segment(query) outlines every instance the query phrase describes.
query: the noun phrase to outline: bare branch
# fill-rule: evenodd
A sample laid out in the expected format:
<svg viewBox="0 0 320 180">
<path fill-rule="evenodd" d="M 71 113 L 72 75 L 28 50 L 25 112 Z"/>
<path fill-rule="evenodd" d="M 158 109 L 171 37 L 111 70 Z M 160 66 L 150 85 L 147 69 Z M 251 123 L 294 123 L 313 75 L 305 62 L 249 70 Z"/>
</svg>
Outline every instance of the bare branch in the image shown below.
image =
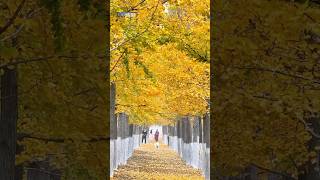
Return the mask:
<svg viewBox="0 0 320 180">
<path fill-rule="evenodd" d="M 158 0 L 157 4 L 154 11 L 153 12 L 151 16 L 150 21 L 146 29 L 143 31 L 139 33 L 135 36 L 129 39 L 126 39 L 125 41 L 125 39 L 115 47 L 111 49 L 110 48 L 110 52 L 111 52 L 117 49 L 123 45 L 137 38 L 143 34 L 148 31 L 151 26 L 152 20 L 154 19 L 155 13 L 158 8 L 160 0 Z"/>
<path fill-rule="evenodd" d="M 128 8 L 128 12 L 135 10 L 137 10 L 135 9 L 146 1 L 147 0 L 143 0 L 141 1 L 136 5 L 132 7 L 129 9 Z"/>
<path fill-rule="evenodd" d="M 120 104 L 116 104 L 116 106 L 120 106 L 133 107 L 143 107 L 148 106 L 146 104 L 136 105 L 132 105 Z"/>
<path fill-rule="evenodd" d="M 316 84 L 320 84 L 320 81 L 308 78 L 303 76 L 292 74 L 287 73 L 282 71 L 269 69 L 260 67 L 246 67 L 234 66 L 234 68 L 240 69 L 251 70 L 255 70 L 259 71 L 268 72 L 290 77 L 304 80 L 309 81 Z"/>
<path fill-rule="evenodd" d="M 44 170 L 44 169 L 35 168 L 27 167 L 23 167 L 24 169 L 29 170 L 35 170 L 46 174 L 58 176 L 61 176 L 61 174 L 52 173 L 52 172 Z"/>
<path fill-rule="evenodd" d="M 110 71 L 110 74 L 112 72 L 120 61 L 120 60 L 123 56 L 125 53 L 125 51 L 124 51 L 119 58 L 118 58 L 116 63 Z"/>
<path fill-rule="evenodd" d="M 286 179 L 291 180 L 296 180 L 298 179 L 291 176 L 288 174 L 281 172 L 280 172 L 266 168 L 263 167 L 253 163 L 251 163 L 251 166 L 253 166 L 264 171 L 270 172 L 270 173 L 279 175 L 286 178 Z"/>
<path fill-rule="evenodd" d="M 23 133 L 19 133 L 17 139 L 21 141 L 22 140 L 26 139 L 30 139 L 48 142 L 60 143 L 64 143 L 68 141 L 73 142 L 77 142 L 79 141 L 83 143 L 103 142 L 106 141 L 106 142 L 110 140 L 110 139 L 111 138 L 102 136 L 96 137 L 92 137 L 85 139 L 76 139 L 70 138 L 58 137 L 60 138 L 54 137 L 41 137 L 29 134 Z"/>
<path fill-rule="evenodd" d="M 96 90 L 96 88 L 90 88 L 83 90 L 74 94 L 73 96 L 78 96 L 84 94 L 85 94 L 94 90 Z"/>
<path fill-rule="evenodd" d="M 7 36 L 0 40 L 1 41 L 5 41 L 5 40 L 13 38 L 17 36 L 17 34 L 21 32 L 24 26 L 24 24 L 23 24 L 19 26 L 15 32 L 8 36 Z"/>
<path fill-rule="evenodd" d="M 0 35 L 8 29 L 14 22 L 14 21 L 21 11 L 26 1 L 27 0 L 22 0 L 22 1 L 17 8 L 13 15 L 6 24 L 2 27 L 0 27 Z"/>
<path fill-rule="evenodd" d="M 106 56 L 102 55 L 103 56 L 96 55 L 98 56 L 92 56 L 94 57 L 87 55 L 78 56 L 66 55 L 60 55 L 56 56 L 52 55 L 53 56 L 41 57 L 34 58 L 28 59 L 21 59 L 16 61 L 10 62 L 6 64 L 2 65 L 0 65 L 0 69 L 2 69 L 6 68 L 10 66 L 15 66 L 21 64 L 26 64 L 34 62 L 38 62 L 51 60 L 55 59 L 64 60 L 80 60 L 92 58 L 100 58 L 98 59 L 106 58 Z"/>
<path fill-rule="evenodd" d="M 5 40 L 13 38 L 17 36 L 22 30 L 25 25 L 26 24 L 23 24 L 19 25 L 19 26 L 15 32 L 10 35 L 7 36 L 1 39 L 0 41 L 5 41 Z M 26 15 L 28 16 L 24 17 L 27 19 L 29 18 L 32 18 L 35 14 L 45 8 L 42 7 L 40 8 L 39 8 L 33 11 Z"/>
</svg>

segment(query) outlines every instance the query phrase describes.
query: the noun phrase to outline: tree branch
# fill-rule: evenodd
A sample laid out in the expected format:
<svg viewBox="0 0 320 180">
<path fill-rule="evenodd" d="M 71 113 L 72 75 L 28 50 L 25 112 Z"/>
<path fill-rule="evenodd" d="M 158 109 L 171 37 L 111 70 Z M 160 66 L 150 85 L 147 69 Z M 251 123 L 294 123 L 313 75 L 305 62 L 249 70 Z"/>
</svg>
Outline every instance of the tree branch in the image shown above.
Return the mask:
<svg viewBox="0 0 320 180">
<path fill-rule="evenodd" d="M 154 11 L 153 12 L 151 16 L 150 21 L 146 29 L 143 31 L 139 33 L 135 36 L 129 39 L 125 39 L 115 47 L 110 49 L 110 53 L 111 52 L 117 49 L 123 45 L 131 41 L 140 36 L 146 32 L 148 31 L 151 26 L 152 21 L 154 18 L 155 13 L 158 8 L 160 0 L 158 0 L 157 4 Z"/>
<path fill-rule="evenodd" d="M 283 177 L 285 177 L 289 180 L 296 180 L 298 179 L 291 176 L 288 174 L 281 172 L 280 172 L 266 168 L 265 168 L 253 163 L 250 164 L 250 165 L 262 170 L 265 171 L 269 172 L 273 174 L 279 175 Z"/>
<path fill-rule="evenodd" d="M 15 32 L 8 36 L 7 36 L 0 40 L 0 41 L 4 41 L 8 39 L 10 39 L 17 36 L 17 34 L 21 32 L 24 26 L 24 24 L 23 24 L 19 26 Z"/>
<path fill-rule="evenodd" d="M 104 136 L 96 137 L 91 137 L 87 139 L 78 139 L 68 138 L 46 137 L 41 137 L 29 134 L 23 133 L 19 133 L 17 139 L 21 141 L 22 140 L 27 139 L 31 139 L 36 140 L 43 141 L 47 143 L 49 142 L 60 143 L 64 143 L 68 141 L 75 142 L 79 141 L 83 143 L 88 143 L 101 142 L 108 141 L 111 139 L 108 137 L 102 137 Z"/>
<path fill-rule="evenodd" d="M 146 104 L 136 105 L 130 105 L 120 104 L 116 104 L 116 106 L 120 106 L 133 107 L 143 107 L 148 106 Z"/>
<path fill-rule="evenodd" d="M 300 122 L 305 126 L 305 130 L 309 132 L 312 136 L 318 139 L 320 139 L 320 135 L 315 132 L 308 124 L 307 122 L 302 119 L 299 119 L 299 123 Z"/>
<path fill-rule="evenodd" d="M 137 10 L 135 9 L 146 1 L 147 0 L 143 0 L 141 1 L 136 5 L 128 9 L 128 12 L 135 10 Z"/>
<path fill-rule="evenodd" d="M 24 169 L 29 170 L 35 170 L 49 175 L 53 175 L 61 177 L 61 174 L 52 173 L 52 172 L 42 169 L 29 167 L 23 167 Z"/>
<path fill-rule="evenodd" d="M 205 57 L 203 56 L 196 50 L 188 44 L 184 44 L 187 46 L 188 46 L 188 48 L 192 50 L 196 55 L 197 53 L 197 57 L 198 56 L 200 61 L 204 62 L 208 62 L 209 60 Z"/>
<path fill-rule="evenodd" d="M 124 51 L 117 60 L 116 64 L 114 65 L 110 71 L 110 74 L 112 72 L 120 61 L 120 60 L 123 56 L 125 53 L 125 51 Z"/>
<path fill-rule="evenodd" d="M 17 36 L 22 30 L 24 28 L 25 24 L 23 24 L 19 25 L 19 26 L 15 32 L 10 35 L 7 36 L 1 39 L 0 41 L 4 41 L 8 39 L 10 39 Z M 25 18 L 27 19 L 33 17 L 33 15 L 42 10 L 44 8 L 42 7 L 40 8 L 35 10 L 29 13 Z"/>
<path fill-rule="evenodd" d="M 96 90 L 96 88 L 92 87 L 93 88 L 89 88 L 81 91 L 74 94 L 72 95 L 74 96 L 78 96 L 84 94 L 85 94 L 94 90 Z"/>
<path fill-rule="evenodd" d="M 85 59 L 92 58 L 92 56 L 85 55 L 81 56 L 62 55 L 60 55 L 56 56 L 52 55 L 53 56 L 42 57 L 27 59 L 22 59 L 2 65 L 0 65 L 0 69 L 2 69 L 6 68 L 10 66 L 15 66 L 21 64 L 25 64 L 29 63 L 36 62 L 46 61 L 54 59 L 59 59 L 72 60 Z M 94 56 L 95 58 L 99 58 L 99 59 L 107 57 L 105 56 Z"/>
<path fill-rule="evenodd" d="M 304 80 L 309 81 L 316 84 L 320 84 L 320 81 L 312 79 L 297 75 L 293 74 L 286 73 L 282 71 L 269 69 L 260 67 L 246 67 L 234 66 L 234 68 L 240 69 L 251 70 L 255 70 L 259 71 L 268 72 L 290 77 Z"/>
<path fill-rule="evenodd" d="M 25 5 L 26 0 L 22 0 L 22 1 L 17 8 L 13 15 L 6 24 L 2 27 L 0 27 L 0 35 L 8 29 L 14 22 L 14 21 L 21 11 L 23 7 L 24 3 Z"/>
</svg>

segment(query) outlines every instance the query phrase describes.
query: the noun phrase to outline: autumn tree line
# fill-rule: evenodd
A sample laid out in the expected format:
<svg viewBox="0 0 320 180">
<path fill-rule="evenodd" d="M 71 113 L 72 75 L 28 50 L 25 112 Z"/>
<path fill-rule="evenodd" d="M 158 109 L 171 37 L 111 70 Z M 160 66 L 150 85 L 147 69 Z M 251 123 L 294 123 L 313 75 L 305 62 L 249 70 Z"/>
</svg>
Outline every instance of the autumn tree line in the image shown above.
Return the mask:
<svg viewBox="0 0 320 180">
<path fill-rule="evenodd" d="M 95 0 L 31 0 L 5 0 L 0 2 L 0 64 L 1 86 L 0 153 L 0 180 L 43 179 L 55 178 L 62 179 L 104 179 L 108 173 L 108 119 L 108 78 L 107 71 L 108 67 L 106 51 L 108 33 L 106 15 L 106 2 Z"/>
<path fill-rule="evenodd" d="M 213 20 L 211 41 L 213 50 L 211 64 L 213 71 L 211 94 L 215 106 L 212 106 L 211 136 L 212 178 L 221 179 L 231 176 L 235 179 L 292 179 L 307 180 L 319 179 L 319 139 L 320 81 L 320 30 L 320 8 L 317 1 L 260 1 L 256 0 L 250 1 L 214 1 L 212 12 L 214 16 Z"/>
</svg>

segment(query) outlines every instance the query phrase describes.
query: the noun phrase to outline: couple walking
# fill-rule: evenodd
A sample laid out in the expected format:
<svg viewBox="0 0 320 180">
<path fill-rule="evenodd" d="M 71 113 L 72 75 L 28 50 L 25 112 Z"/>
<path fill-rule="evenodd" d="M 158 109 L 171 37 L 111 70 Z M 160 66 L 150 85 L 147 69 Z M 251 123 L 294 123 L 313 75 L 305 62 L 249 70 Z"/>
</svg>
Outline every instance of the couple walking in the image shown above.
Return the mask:
<svg viewBox="0 0 320 180">
<path fill-rule="evenodd" d="M 157 129 L 154 135 L 154 138 L 156 142 L 155 144 L 156 148 L 159 148 L 159 144 L 158 140 L 159 136 L 159 132 Z M 143 132 L 142 139 L 142 144 L 144 140 L 145 144 L 146 144 L 147 130 L 143 130 L 142 134 Z M 151 129 L 150 134 L 152 134 L 152 130 Z"/>
</svg>

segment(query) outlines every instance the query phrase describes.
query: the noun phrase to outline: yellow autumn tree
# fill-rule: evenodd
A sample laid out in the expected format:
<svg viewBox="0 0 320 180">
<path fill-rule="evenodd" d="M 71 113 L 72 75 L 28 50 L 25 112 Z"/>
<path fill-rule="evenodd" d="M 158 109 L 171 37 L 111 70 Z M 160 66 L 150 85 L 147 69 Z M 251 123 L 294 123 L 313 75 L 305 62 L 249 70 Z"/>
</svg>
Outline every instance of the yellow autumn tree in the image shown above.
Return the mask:
<svg viewBox="0 0 320 180">
<path fill-rule="evenodd" d="M 317 170 L 316 158 L 319 154 L 316 147 L 318 143 L 319 133 L 317 114 L 319 110 L 319 71 L 317 62 L 319 58 L 319 23 L 320 11 L 318 6 L 309 2 L 278 1 L 274 0 L 268 1 L 263 0 L 245 1 L 214 1 L 213 44 L 214 52 L 212 65 L 215 70 L 213 78 L 214 88 L 210 90 L 213 95 L 216 106 L 212 108 L 214 121 L 211 131 L 213 177 L 218 179 L 224 176 L 238 175 L 245 171 L 247 167 L 257 168 L 259 172 L 259 179 L 264 179 L 267 173 L 273 173 L 288 179 L 307 179 L 312 177 Z M 318 175 L 312 178 L 319 179 Z"/>
<path fill-rule="evenodd" d="M 130 1 L 130 3 L 120 1 L 116 1 L 111 4 L 112 13 L 111 22 L 111 81 L 115 83 L 117 88 L 116 106 L 118 112 L 127 112 L 132 123 L 145 124 L 159 123 L 164 124 L 173 123 L 176 116 L 183 115 L 199 115 L 204 113 L 207 109 L 207 102 L 209 95 L 209 1 L 202 2 L 198 1 Z M 199 4 L 195 11 L 193 4 Z"/>
<path fill-rule="evenodd" d="M 1 108 L 7 106 L 8 99 L 11 104 L 8 112 L 1 110 L 1 119 L 11 123 L 9 127 L 4 123 L 0 126 L 13 138 L 9 139 L 5 134 L 1 134 L 1 138 L 12 146 L 18 144 L 17 148 L 11 148 L 9 152 L 7 148 L 1 149 L 1 162 L 12 165 L 0 167 L 0 177 L 6 179 L 22 179 L 23 171 L 32 168 L 55 170 L 59 170 L 59 175 L 64 179 L 102 179 L 107 176 L 108 166 L 107 159 L 108 141 L 107 133 L 109 125 L 106 121 L 108 101 L 108 84 L 106 80 L 106 58 L 105 51 L 107 43 L 106 30 L 105 2 L 97 0 L 37 0 L 33 1 L 25 0 L 5 0 L 0 2 L 0 59 L 1 93 L 5 89 L 16 88 L 16 94 L 5 98 L 1 97 Z M 8 83 L 2 78 L 8 76 L 8 72 L 14 72 L 17 76 L 11 79 L 16 82 Z M 44 161 L 49 163 L 51 169 L 47 169 L 46 165 L 39 168 L 33 165 Z M 16 172 L 13 171 L 14 165 L 16 159 Z M 17 142 L 14 134 L 17 134 Z"/>
</svg>

